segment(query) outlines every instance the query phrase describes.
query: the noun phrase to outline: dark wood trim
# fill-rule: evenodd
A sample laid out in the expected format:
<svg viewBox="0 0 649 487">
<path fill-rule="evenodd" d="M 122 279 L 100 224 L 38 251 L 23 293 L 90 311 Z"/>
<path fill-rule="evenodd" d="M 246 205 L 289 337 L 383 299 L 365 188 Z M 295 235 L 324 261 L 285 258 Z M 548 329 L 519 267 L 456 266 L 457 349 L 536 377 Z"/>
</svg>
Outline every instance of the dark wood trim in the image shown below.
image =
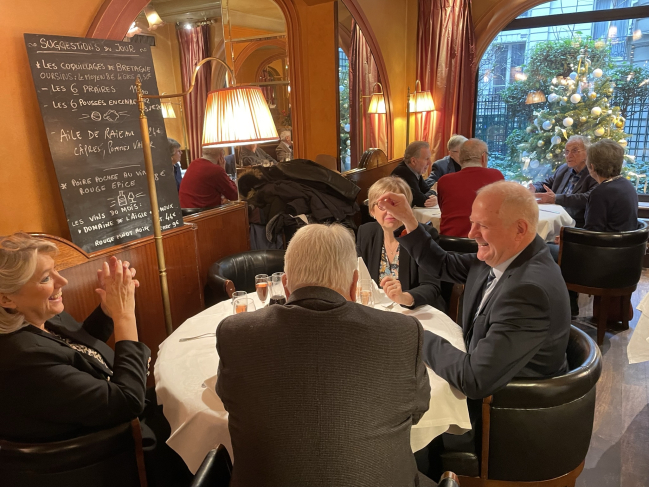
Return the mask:
<svg viewBox="0 0 649 487">
<path fill-rule="evenodd" d="M 381 79 L 385 99 L 386 111 L 387 138 L 388 146 L 388 159 L 394 158 L 394 141 L 393 126 L 394 120 L 390 86 L 387 68 L 380 48 L 378 42 L 369 22 L 357 0 L 343 0 L 343 2 L 348 9 L 359 26 L 370 47 L 376 63 Z"/>
<path fill-rule="evenodd" d="M 621 8 L 617 8 L 606 10 L 581 12 L 551 15 L 518 19 L 518 17 L 512 21 L 502 30 L 505 31 L 572 24 L 589 23 L 620 20 L 644 18 L 649 18 L 649 6 L 636 6 L 638 7 Z"/>
<path fill-rule="evenodd" d="M 482 408 L 482 443 L 481 448 L 480 477 L 483 479 L 488 479 L 489 454 L 490 438 L 490 413 L 493 397 L 492 395 L 483 399 Z"/>
<path fill-rule="evenodd" d="M 144 460 L 143 445 L 143 441 L 141 427 L 139 419 L 137 418 L 131 421 L 131 429 L 134 442 L 134 446 L 139 479 L 140 483 L 140 487 L 146 487 L 148 486 L 147 482 L 146 471 Z"/>
<path fill-rule="evenodd" d="M 149 0 L 105 0 L 94 19 L 85 37 L 104 39 L 122 40 L 137 16 L 149 2 Z"/>
<path fill-rule="evenodd" d="M 580 464 L 574 470 L 562 476 L 556 478 L 543 481 L 510 481 L 486 479 L 475 477 L 458 476 L 460 480 L 461 487 L 574 487 L 578 477 L 584 469 L 585 460 Z"/>
<path fill-rule="evenodd" d="M 570 283 L 566 283 L 566 285 L 569 290 L 584 294 L 596 296 L 606 296 L 610 297 L 631 295 L 637 288 L 637 284 L 635 285 L 624 288 L 615 288 L 611 289 L 607 288 L 598 288 L 586 286 Z"/>
</svg>

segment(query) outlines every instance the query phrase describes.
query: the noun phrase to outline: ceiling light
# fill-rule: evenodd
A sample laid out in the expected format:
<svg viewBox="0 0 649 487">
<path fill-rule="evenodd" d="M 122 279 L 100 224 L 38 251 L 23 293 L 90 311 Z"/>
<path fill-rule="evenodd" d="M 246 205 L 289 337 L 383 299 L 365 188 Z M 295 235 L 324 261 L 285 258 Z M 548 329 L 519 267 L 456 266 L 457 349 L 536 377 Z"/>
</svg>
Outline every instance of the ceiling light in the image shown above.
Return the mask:
<svg viewBox="0 0 649 487">
<path fill-rule="evenodd" d="M 148 5 L 144 7 L 144 12 L 146 17 L 149 24 L 149 29 L 154 30 L 158 27 L 163 25 L 164 23 L 153 6 L 152 5 Z"/>
</svg>

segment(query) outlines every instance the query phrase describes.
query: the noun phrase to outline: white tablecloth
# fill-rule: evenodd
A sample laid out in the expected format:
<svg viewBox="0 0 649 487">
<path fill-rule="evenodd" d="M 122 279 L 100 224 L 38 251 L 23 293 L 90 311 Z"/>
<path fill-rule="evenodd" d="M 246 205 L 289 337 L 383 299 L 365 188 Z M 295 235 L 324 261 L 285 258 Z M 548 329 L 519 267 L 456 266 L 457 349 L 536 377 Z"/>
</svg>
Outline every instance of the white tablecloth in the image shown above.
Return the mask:
<svg viewBox="0 0 649 487">
<path fill-rule="evenodd" d="M 649 361 L 649 294 L 647 294 L 636 308 L 642 312 L 642 314 L 636 326 L 627 348 L 627 352 L 629 363 L 631 364 Z"/>
<path fill-rule="evenodd" d="M 575 222 L 561 205 L 540 204 L 539 207 L 539 219 L 537 229 L 537 233 L 545 240 L 549 242 L 553 241 L 555 237 L 559 235 L 562 226 L 567 226 L 571 227 L 575 225 Z M 430 208 L 414 207 L 413 210 L 415 216 L 420 223 L 426 223 L 430 222 L 439 232 L 441 219 L 441 212 L 438 206 Z"/>
<path fill-rule="evenodd" d="M 218 304 L 189 319 L 161 344 L 154 370 L 158 402 L 163 405 L 164 414 L 170 424 L 172 432 L 167 444 L 181 456 L 191 471 L 195 473 L 208 451 L 220 443 L 225 445 L 232 456 L 231 443 L 228 428 L 228 414 L 214 389 L 219 358 L 216 352 L 214 336 L 180 343 L 179 338 L 214 332 L 219 322 L 232 313 L 232 303 L 228 300 Z M 455 389 L 429 369 L 431 392 L 430 409 L 411 430 L 411 446 L 414 452 L 421 449 L 437 436 L 445 432 L 461 434 L 471 428 L 465 396 Z M 458 349 L 465 350 L 461 329 L 445 314 L 429 306 L 423 306 L 415 310 L 408 310 L 396 305 L 392 310 L 417 317 L 425 329 L 433 332 L 447 339 Z M 257 308 L 261 306 L 255 295 Z"/>
</svg>

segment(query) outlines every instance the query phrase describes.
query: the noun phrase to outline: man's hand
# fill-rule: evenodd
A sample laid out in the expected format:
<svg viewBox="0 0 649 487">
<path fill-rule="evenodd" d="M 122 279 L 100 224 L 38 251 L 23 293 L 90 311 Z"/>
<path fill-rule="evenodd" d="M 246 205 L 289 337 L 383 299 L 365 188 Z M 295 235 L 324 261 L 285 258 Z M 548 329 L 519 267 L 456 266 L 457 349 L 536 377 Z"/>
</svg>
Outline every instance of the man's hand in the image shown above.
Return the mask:
<svg viewBox="0 0 649 487">
<path fill-rule="evenodd" d="M 398 304 L 408 306 L 412 306 L 414 303 L 414 299 L 410 293 L 403 293 L 400 281 L 391 276 L 387 276 L 381 280 L 380 285 L 385 293 L 390 299 Z"/>
<path fill-rule="evenodd" d="M 556 195 L 548 186 L 544 185 L 543 186 L 547 193 L 536 193 L 535 196 L 539 204 L 556 204 Z"/>
<path fill-rule="evenodd" d="M 529 183 L 527 187 L 529 191 L 533 194 L 537 193 L 536 192 L 536 189 L 534 185 L 531 183 Z"/>
<path fill-rule="evenodd" d="M 378 203 L 386 209 L 395 218 L 404 223 L 407 231 L 410 232 L 417 228 L 418 222 L 405 196 L 397 193 L 388 192 L 379 198 Z"/>
<path fill-rule="evenodd" d="M 425 207 L 430 208 L 435 207 L 438 203 L 438 201 L 437 196 L 433 195 L 432 195 L 425 201 L 424 205 Z"/>
</svg>

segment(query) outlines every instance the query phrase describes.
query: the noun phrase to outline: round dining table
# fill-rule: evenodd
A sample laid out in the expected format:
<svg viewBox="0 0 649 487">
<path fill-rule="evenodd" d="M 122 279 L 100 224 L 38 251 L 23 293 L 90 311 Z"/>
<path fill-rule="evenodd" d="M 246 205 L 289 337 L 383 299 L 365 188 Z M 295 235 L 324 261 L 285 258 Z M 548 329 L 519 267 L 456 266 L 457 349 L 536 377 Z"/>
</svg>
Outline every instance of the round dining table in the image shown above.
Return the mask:
<svg viewBox="0 0 649 487">
<path fill-rule="evenodd" d="M 562 226 L 574 227 L 575 222 L 562 206 L 550 204 L 539 204 L 539 218 L 537 228 L 537 232 L 545 241 L 550 242 L 554 241 L 555 237 L 559 235 Z M 419 207 L 413 207 L 414 215 L 420 223 L 431 223 L 439 232 L 441 220 L 441 212 L 439 206 L 429 208 Z"/>
<path fill-rule="evenodd" d="M 174 331 L 160 346 L 154 370 L 158 403 L 162 404 L 164 414 L 172 429 L 167 444 L 182 457 L 192 474 L 197 471 L 207 453 L 219 444 L 224 444 L 235 462 L 228 427 L 228 414 L 215 391 L 219 359 L 216 349 L 215 330 L 220 321 L 232 314 L 232 302 L 228 300 L 219 303 L 190 318 Z M 430 407 L 411 431 L 411 447 L 413 452 L 421 449 L 433 439 L 443 433 L 462 434 L 471 428 L 467 405 L 465 396 L 428 368 L 428 374 L 431 387 Z M 420 321 L 424 329 L 446 338 L 456 348 L 465 351 L 462 329 L 442 312 L 429 306 L 424 306 L 411 310 L 383 302 L 374 306 L 387 312 L 395 312 L 414 316 Z M 256 295 L 248 295 L 254 299 L 257 310 L 262 306 Z M 201 336 L 190 340 L 185 339 Z"/>
</svg>

